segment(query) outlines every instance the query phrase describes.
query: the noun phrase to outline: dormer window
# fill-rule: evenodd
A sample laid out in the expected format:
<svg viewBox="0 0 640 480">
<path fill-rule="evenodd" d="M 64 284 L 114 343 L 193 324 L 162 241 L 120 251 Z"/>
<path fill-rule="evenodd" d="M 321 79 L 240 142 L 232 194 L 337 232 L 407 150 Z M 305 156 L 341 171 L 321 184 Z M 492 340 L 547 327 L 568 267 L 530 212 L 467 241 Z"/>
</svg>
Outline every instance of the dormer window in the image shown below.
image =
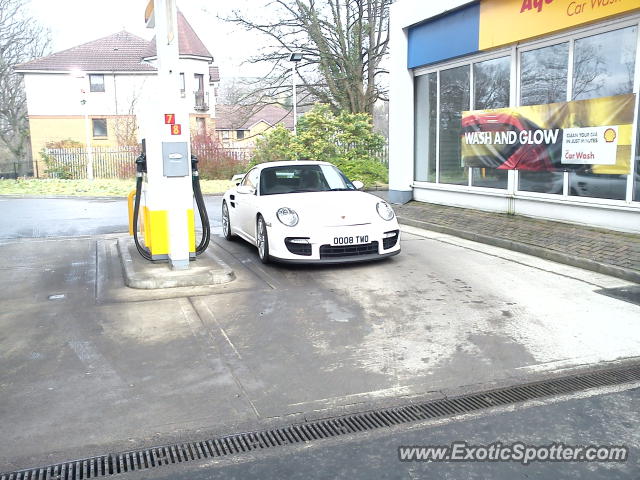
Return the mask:
<svg viewBox="0 0 640 480">
<path fill-rule="evenodd" d="M 89 77 L 90 88 L 90 92 L 105 92 L 104 75 L 100 74 L 90 74 Z"/>
</svg>

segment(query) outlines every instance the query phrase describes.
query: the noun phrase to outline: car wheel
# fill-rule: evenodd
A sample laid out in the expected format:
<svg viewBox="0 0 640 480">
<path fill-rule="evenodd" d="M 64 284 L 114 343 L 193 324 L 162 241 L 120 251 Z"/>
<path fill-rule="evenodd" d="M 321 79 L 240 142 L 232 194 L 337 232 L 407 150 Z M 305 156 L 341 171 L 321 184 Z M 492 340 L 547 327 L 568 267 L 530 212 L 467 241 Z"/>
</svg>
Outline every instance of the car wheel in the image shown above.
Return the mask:
<svg viewBox="0 0 640 480">
<path fill-rule="evenodd" d="M 224 238 L 227 240 L 232 240 L 234 236 L 231 232 L 231 226 L 229 213 L 228 208 L 226 201 L 223 201 L 222 208 L 222 226 Z"/>
<path fill-rule="evenodd" d="M 262 216 L 258 216 L 256 230 L 256 245 L 258 249 L 259 257 L 262 263 L 269 263 L 269 247 L 267 231 L 265 222 Z"/>
</svg>

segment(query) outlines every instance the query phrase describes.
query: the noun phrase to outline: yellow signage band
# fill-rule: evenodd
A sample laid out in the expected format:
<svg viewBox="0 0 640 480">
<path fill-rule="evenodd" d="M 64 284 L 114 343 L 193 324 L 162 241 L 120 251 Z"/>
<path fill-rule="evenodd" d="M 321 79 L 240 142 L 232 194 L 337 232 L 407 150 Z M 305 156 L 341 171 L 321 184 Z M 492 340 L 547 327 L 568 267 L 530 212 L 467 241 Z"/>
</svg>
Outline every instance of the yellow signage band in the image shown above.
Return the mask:
<svg viewBox="0 0 640 480">
<path fill-rule="evenodd" d="M 482 0 L 480 6 L 479 33 L 479 49 L 484 50 L 506 45 L 600 20 L 623 13 L 634 11 L 640 11 L 640 3 L 636 0 Z"/>
</svg>

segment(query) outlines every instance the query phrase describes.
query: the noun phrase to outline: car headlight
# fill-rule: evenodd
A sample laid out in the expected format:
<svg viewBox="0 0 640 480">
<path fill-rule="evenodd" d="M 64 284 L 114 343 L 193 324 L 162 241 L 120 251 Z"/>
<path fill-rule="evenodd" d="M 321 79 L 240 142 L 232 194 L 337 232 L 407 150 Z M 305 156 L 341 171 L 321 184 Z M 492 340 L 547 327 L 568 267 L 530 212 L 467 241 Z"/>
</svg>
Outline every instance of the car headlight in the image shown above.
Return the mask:
<svg viewBox="0 0 640 480">
<path fill-rule="evenodd" d="M 387 202 L 381 201 L 377 203 L 376 208 L 378 213 L 381 218 L 387 221 L 393 220 L 394 216 L 394 212 Z"/>
<path fill-rule="evenodd" d="M 298 224 L 299 219 L 298 215 L 292 208 L 283 207 L 277 210 L 277 217 L 280 222 L 287 226 L 292 227 Z"/>
</svg>

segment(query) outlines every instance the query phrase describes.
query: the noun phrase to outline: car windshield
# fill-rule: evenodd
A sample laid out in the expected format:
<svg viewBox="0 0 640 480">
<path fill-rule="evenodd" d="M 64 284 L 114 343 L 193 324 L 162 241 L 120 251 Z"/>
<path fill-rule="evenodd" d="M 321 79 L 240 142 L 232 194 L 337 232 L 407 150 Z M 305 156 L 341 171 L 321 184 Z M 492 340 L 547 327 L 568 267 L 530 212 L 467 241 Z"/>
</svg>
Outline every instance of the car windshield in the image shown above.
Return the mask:
<svg viewBox="0 0 640 480">
<path fill-rule="evenodd" d="M 339 169 L 332 165 L 288 165 L 284 166 L 269 167 L 262 170 L 260 178 L 260 195 L 286 194 L 291 193 L 332 191 L 351 190 L 356 190 L 355 187 Z"/>
</svg>

